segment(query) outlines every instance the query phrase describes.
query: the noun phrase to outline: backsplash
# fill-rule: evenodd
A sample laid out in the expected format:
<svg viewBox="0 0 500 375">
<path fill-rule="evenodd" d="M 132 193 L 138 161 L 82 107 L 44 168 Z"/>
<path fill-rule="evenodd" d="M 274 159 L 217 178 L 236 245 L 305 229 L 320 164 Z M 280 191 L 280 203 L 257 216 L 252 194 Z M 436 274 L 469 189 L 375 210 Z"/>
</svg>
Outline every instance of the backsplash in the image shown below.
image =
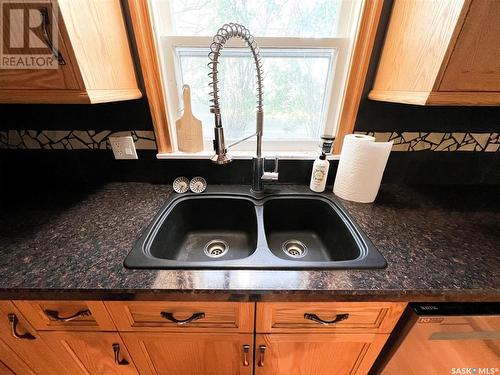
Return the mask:
<svg viewBox="0 0 500 375">
<path fill-rule="evenodd" d="M 51 130 L 9 130 L 0 132 L 0 148 L 7 149 L 38 149 L 61 150 L 100 150 L 111 149 L 107 137 L 115 136 L 131 135 L 134 139 L 136 148 L 140 150 L 156 150 L 154 131 L 139 130 L 123 131 L 99 130 L 75 130 L 71 131 Z M 435 132 L 355 132 L 374 136 L 377 141 L 394 141 L 393 151 L 421 151 L 425 150 L 436 151 L 461 151 L 500 152 L 500 133 Z"/>
<path fill-rule="evenodd" d="M 134 140 L 136 148 L 140 150 L 156 150 L 155 136 L 153 131 L 136 130 L 129 131 L 91 130 L 75 130 L 71 131 L 51 130 L 10 130 L 6 131 L 0 131 L 0 148 L 9 149 L 37 149 L 60 150 L 88 150 L 92 149 L 97 150 L 111 149 L 108 139 L 109 136 L 122 136 L 131 135 Z"/>
<path fill-rule="evenodd" d="M 374 136 L 377 141 L 394 141 L 392 151 L 421 151 L 425 150 L 436 151 L 465 151 L 488 152 L 498 152 L 500 149 L 500 137 L 499 133 L 490 133 L 444 132 L 369 132 L 357 132 L 355 133 Z"/>
</svg>

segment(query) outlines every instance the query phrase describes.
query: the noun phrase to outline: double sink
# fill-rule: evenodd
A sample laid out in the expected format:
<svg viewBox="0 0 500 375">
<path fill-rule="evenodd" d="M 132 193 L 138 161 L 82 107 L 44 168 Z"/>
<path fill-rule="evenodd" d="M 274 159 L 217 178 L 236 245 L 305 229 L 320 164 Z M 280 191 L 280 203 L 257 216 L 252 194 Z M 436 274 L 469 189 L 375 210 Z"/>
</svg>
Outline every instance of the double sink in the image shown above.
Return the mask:
<svg viewBox="0 0 500 375">
<path fill-rule="evenodd" d="M 224 186 L 211 188 L 202 194 L 172 195 L 125 259 L 124 265 L 129 268 L 176 269 L 331 269 L 354 268 L 384 268 L 386 261 L 331 194 L 314 195 L 296 188 L 287 188 L 257 196 L 250 194 L 248 187 Z"/>
</svg>

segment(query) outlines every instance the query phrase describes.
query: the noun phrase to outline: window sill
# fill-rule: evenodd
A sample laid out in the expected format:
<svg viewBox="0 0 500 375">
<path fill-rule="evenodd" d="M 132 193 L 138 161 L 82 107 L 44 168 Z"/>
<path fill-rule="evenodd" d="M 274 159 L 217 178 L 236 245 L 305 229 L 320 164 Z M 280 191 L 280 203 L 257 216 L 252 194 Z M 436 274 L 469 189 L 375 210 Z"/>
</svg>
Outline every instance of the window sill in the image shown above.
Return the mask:
<svg viewBox="0 0 500 375">
<path fill-rule="evenodd" d="M 318 158 L 318 152 L 307 152 L 303 151 L 299 152 L 281 151 L 269 152 L 271 151 L 264 151 L 263 156 L 267 158 L 272 158 L 277 157 L 281 160 L 314 160 Z M 157 153 L 157 159 L 193 159 L 206 160 L 211 158 L 214 154 L 214 152 L 205 150 L 197 153 L 188 153 L 179 151 L 170 153 Z M 233 151 L 229 153 L 234 160 L 247 160 L 254 157 L 254 153 L 247 151 Z M 327 160 L 339 160 L 340 155 L 328 155 Z"/>
</svg>

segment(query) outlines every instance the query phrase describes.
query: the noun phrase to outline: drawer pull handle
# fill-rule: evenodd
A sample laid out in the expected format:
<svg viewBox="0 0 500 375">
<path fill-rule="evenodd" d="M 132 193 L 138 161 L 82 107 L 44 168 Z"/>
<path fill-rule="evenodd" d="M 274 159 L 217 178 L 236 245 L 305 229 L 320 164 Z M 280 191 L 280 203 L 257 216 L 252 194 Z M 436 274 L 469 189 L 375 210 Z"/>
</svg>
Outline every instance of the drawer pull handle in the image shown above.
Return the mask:
<svg viewBox="0 0 500 375">
<path fill-rule="evenodd" d="M 59 316 L 59 312 L 54 310 L 44 310 L 45 315 L 52 319 L 53 320 L 63 322 L 69 322 L 82 317 L 90 316 L 92 315 L 90 310 L 86 309 L 84 310 L 78 311 L 78 312 L 71 316 L 65 317 L 61 317 Z"/>
<path fill-rule="evenodd" d="M 244 367 L 248 367 L 249 366 L 248 355 L 250 347 L 249 345 L 243 345 L 243 365 Z"/>
<path fill-rule="evenodd" d="M 263 367 L 264 366 L 264 362 L 265 356 L 266 345 L 260 345 L 259 348 L 259 360 L 258 365 L 259 367 Z"/>
<path fill-rule="evenodd" d="M 116 343 L 115 342 L 112 346 L 114 353 L 114 360 L 117 365 L 128 365 L 129 363 L 126 359 L 122 358 L 121 360 L 120 357 L 120 344 Z"/>
<path fill-rule="evenodd" d="M 349 315 L 350 314 L 344 313 L 346 314 L 337 314 L 333 320 L 329 321 L 324 320 L 319 317 L 317 316 L 319 315 L 309 313 L 305 313 L 304 315 L 304 319 L 312 320 L 313 321 L 323 325 L 328 325 L 337 323 L 344 320 L 348 319 Z"/>
<path fill-rule="evenodd" d="M 42 19 L 42 26 L 44 42 L 51 51 L 53 55 L 57 60 L 59 65 L 67 65 L 62 54 L 53 44 L 51 41 L 51 37 L 49 31 L 49 22 L 50 24 L 49 15 L 49 10 L 46 8 L 40 8 L 39 11 L 41 15 Z"/>
<path fill-rule="evenodd" d="M 14 338 L 18 339 L 33 340 L 36 338 L 33 335 L 28 332 L 24 334 L 21 334 L 17 333 L 17 327 L 18 319 L 16 315 L 12 313 L 11 313 L 9 314 L 8 315 L 8 319 L 10 323 L 11 329 L 11 334 Z"/>
<path fill-rule="evenodd" d="M 200 312 L 194 313 L 188 318 L 183 320 L 176 319 L 172 313 L 163 311 L 159 314 L 164 318 L 179 325 L 181 325 L 188 324 L 192 322 L 206 317 L 204 312 Z"/>
</svg>

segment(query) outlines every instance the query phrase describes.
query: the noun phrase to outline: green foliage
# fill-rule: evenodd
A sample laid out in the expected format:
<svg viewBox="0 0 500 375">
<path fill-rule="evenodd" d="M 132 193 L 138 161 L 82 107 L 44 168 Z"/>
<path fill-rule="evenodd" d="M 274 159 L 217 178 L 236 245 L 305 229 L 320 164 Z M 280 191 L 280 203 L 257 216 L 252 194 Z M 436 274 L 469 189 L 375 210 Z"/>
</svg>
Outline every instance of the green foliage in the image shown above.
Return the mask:
<svg viewBox="0 0 500 375">
<path fill-rule="evenodd" d="M 240 23 L 248 27 L 254 35 L 259 36 L 314 37 L 331 35 L 336 26 L 340 0 L 172 0 L 171 5 L 174 15 L 173 19 L 179 34 L 213 36 L 219 27 L 228 22 Z M 277 139 L 304 138 L 316 140 L 323 126 L 324 100 L 330 68 L 330 58 L 321 56 L 287 56 L 286 50 L 280 55 L 265 56 L 267 51 L 263 50 L 264 74 L 264 86 L 265 137 Z M 235 139 L 251 133 L 255 128 L 255 70 L 250 56 L 243 58 L 230 55 L 227 48 L 221 56 L 220 63 L 221 112 L 227 138 Z M 209 112 L 208 78 L 207 57 L 197 56 L 184 56 L 181 61 L 183 81 L 191 85 L 194 114 L 202 119 L 207 136 L 212 136 L 213 117 Z"/>
</svg>

